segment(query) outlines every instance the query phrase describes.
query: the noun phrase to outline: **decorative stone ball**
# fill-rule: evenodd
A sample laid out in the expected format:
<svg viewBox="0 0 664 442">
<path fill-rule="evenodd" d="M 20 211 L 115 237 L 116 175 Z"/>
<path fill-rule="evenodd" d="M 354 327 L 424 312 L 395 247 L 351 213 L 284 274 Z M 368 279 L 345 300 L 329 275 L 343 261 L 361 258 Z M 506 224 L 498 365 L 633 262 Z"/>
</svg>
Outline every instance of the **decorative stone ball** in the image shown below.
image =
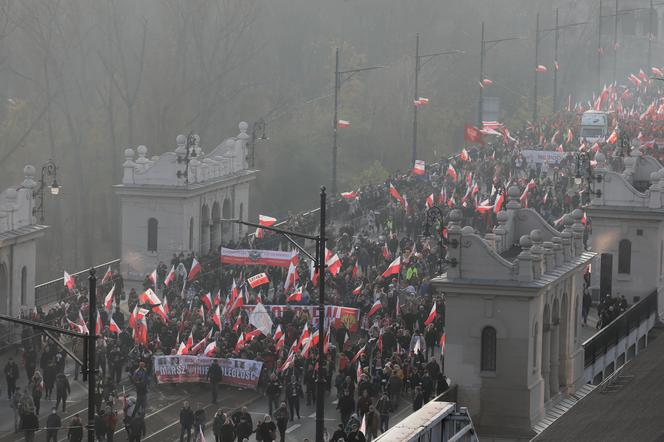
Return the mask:
<svg viewBox="0 0 664 442">
<path fill-rule="evenodd" d="M 35 174 L 35 167 L 29 164 L 24 167 L 23 172 L 26 177 L 33 177 Z"/>
<path fill-rule="evenodd" d="M 507 222 L 509 217 L 508 213 L 505 211 L 500 211 L 496 216 L 498 222 L 502 224 Z"/>
<path fill-rule="evenodd" d="M 17 198 L 18 193 L 16 189 L 14 188 L 8 188 L 5 193 L 7 200 L 11 201 L 15 201 Z"/>
<path fill-rule="evenodd" d="M 569 226 L 573 224 L 574 221 L 571 215 L 570 214 L 566 214 L 563 218 L 563 223 L 565 226 Z"/>
<path fill-rule="evenodd" d="M 178 134 L 176 138 L 176 144 L 179 146 L 183 146 L 186 144 L 187 138 L 185 135 L 181 134 Z"/>
<path fill-rule="evenodd" d="M 522 235 L 519 241 L 520 246 L 522 249 L 526 249 L 531 247 L 532 246 L 532 242 L 530 236 L 528 235 Z"/>
<path fill-rule="evenodd" d="M 530 234 L 530 238 L 533 243 L 541 243 L 543 240 L 543 236 L 542 232 L 538 229 L 533 229 Z"/>
<path fill-rule="evenodd" d="M 146 155 L 148 150 L 146 146 L 144 145 L 139 145 L 137 148 L 137 152 L 139 156 L 144 156 Z"/>
<path fill-rule="evenodd" d="M 469 235 L 474 234 L 475 231 L 474 231 L 473 227 L 469 226 L 466 226 L 462 228 L 461 233 L 464 235 Z"/>
<path fill-rule="evenodd" d="M 133 158 L 135 154 L 133 149 L 132 148 L 128 148 L 124 150 L 124 155 L 126 159 L 133 159 Z"/>
<path fill-rule="evenodd" d="M 451 222 L 458 223 L 461 221 L 463 217 L 461 211 L 457 209 L 453 209 L 450 213 L 449 215 L 449 219 Z"/>
<path fill-rule="evenodd" d="M 239 130 L 242 132 L 246 132 L 248 129 L 248 123 L 243 121 L 241 121 L 238 125 Z"/>
<path fill-rule="evenodd" d="M 576 221 L 580 221 L 581 220 L 583 216 L 583 211 L 580 209 L 578 208 L 574 210 L 573 211 L 571 214 L 572 218 Z"/>
</svg>

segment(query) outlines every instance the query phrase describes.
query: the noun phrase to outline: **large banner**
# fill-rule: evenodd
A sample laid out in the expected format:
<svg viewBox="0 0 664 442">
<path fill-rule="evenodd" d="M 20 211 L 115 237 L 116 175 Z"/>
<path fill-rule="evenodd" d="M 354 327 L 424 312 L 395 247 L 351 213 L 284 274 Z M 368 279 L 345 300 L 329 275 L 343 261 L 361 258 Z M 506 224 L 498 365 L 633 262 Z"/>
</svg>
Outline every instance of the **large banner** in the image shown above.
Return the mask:
<svg viewBox="0 0 664 442">
<path fill-rule="evenodd" d="M 524 158 L 527 162 L 543 163 L 546 162 L 552 165 L 560 162 L 568 153 L 566 152 L 531 150 L 522 150 L 521 153 Z"/>
<path fill-rule="evenodd" d="M 222 384 L 255 389 L 258 383 L 262 368 L 263 362 L 251 360 L 236 359 L 213 358 L 198 356 L 188 356 L 168 355 L 168 356 L 154 356 L 154 371 L 158 383 L 174 383 L 209 382 L 206 378 L 208 370 L 214 360 L 218 360 L 222 371 Z"/>
<path fill-rule="evenodd" d="M 274 266 L 283 267 L 288 267 L 295 252 L 289 251 L 277 251 L 267 250 L 245 249 L 231 249 L 221 247 L 221 264 L 248 265 Z"/>
<path fill-rule="evenodd" d="M 357 332 L 359 325 L 359 320 L 360 314 L 359 309 L 355 308 L 339 306 L 325 305 L 326 328 L 329 324 L 334 327 L 339 327 L 342 323 L 352 332 Z M 318 327 L 318 306 L 312 305 L 266 305 L 265 308 L 276 318 L 282 318 L 285 311 L 290 310 L 294 312 L 301 310 L 307 311 L 311 319 L 312 325 Z M 244 305 L 242 308 L 250 312 L 254 311 L 255 305 Z"/>
</svg>

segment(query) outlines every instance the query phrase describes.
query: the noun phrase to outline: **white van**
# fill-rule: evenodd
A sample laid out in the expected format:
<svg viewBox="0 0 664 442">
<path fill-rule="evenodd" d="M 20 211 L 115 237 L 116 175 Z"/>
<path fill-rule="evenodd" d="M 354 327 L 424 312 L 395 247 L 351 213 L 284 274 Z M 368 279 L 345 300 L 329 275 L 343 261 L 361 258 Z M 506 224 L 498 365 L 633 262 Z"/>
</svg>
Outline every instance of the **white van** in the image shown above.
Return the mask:
<svg viewBox="0 0 664 442">
<path fill-rule="evenodd" d="M 609 120 L 607 112 L 589 110 L 583 113 L 581 119 L 579 139 L 580 143 L 584 139 L 591 143 L 593 143 L 601 139 L 605 139 L 608 134 Z"/>
</svg>

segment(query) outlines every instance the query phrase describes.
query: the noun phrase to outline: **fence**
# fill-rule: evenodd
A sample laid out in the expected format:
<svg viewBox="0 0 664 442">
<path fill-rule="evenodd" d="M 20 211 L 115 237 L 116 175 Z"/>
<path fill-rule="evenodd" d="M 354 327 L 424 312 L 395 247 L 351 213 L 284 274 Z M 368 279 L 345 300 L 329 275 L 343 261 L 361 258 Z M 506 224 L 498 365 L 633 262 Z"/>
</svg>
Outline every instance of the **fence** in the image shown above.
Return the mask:
<svg viewBox="0 0 664 442">
<path fill-rule="evenodd" d="M 35 286 L 35 306 L 44 306 L 65 299 L 67 293 L 64 288 L 64 277 L 53 280 Z M 87 293 L 87 278 L 89 269 L 70 274 L 77 280 L 77 287 L 81 293 Z M 116 259 L 105 263 L 94 266 L 97 273 L 97 277 L 101 279 L 109 266 L 114 270 L 114 273 L 119 273 L 118 266 L 120 259 Z"/>
</svg>

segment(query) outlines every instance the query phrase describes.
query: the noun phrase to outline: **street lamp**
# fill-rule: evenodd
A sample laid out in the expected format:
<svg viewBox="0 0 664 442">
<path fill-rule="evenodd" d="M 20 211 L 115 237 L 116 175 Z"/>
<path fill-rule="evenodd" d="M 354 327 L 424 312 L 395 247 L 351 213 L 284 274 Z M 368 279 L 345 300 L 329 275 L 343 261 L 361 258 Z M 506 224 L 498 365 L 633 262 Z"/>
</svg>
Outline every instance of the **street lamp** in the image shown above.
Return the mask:
<svg viewBox="0 0 664 442">
<path fill-rule="evenodd" d="M 250 167 L 253 169 L 255 166 L 255 157 L 256 145 L 257 141 L 264 141 L 269 140 L 266 134 L 267 122 L 262 118 L 253 123 L 252 128 L 250 142 L 251 149 L 250 156 Z M 260 136 L 258 135 L 260 132 Z"/>
<path fill-rule="evenodd" d="M 574 182 L 577 187 L 581 187 L 584 177 L 588 183 L 588 193 L 599 198 L 602 194 L 601 189 L 594 189 L 594 183 L 601 183 L 603 178 L 602 175 L 596 175 L 590 162 L 590 155 L 586 152 L 580 152 L 575 154 L 576 172 Z"/>
<path fill-rule="evenodd" d="M 459 247 L 459 243 L 457 239 L 449 240 L 447 239 L 445 233 L 444 214 L 442 209 L 437 206 L 433 206 L 426 210 L 426 214 L 423 232 L 423 237 L 430 237 L 432 225 L 437 224 L 438 228 L 435 232 L 437 236 L 439 256 L 438 262 L 439 266 L 439 273 L 443 273 L 443 263 L 449 264 L 452 268 L 458 264 L 456 259 L 454 258 L 447 260 L 445 252 L 445 245 L 455 249 Z"/>
<path fill-rule="evenodd" d="M 281 229 L 273 227 L 269 227 L 237 219 L 223 219 L 220 221 L 232 222 L 266 230 L 281 234 L 296 248 L 302 253 L 314 262 L 316 270 L 319 276 L 319 301 L 318 305 L 319 315 L 319 332 L 320 338 L 318 342 L 318 365 L 319 369 L 317 378 L 316 407 L 316 441 L 322 441 L 324 430 L 324 418 L 325 408 L 324 398 L 325 380 L 321 374 L 324 360 L 324 340 L 322 335 L 325 322 L 325 269 L 326 265 L 325 261 L 326 235 L 325 229 L 326 223 L 326 187 L 322 186 L 320 192 L 320 222 L 318 235 L 309 235 Z M 303 247 L 295 241 L 292 237 L 311 240 L 315 241 L 316 247 L 315 256 L 313 256 Z"/>
<path fill-rule="evenodd" d="M 411 165 L 413 165 L 417 159 L 417 124 L 418 106 L 414 104 L 419 98 L 419 92 L 418 88 L 419 84 L 419 72 L 424 65 L 432 59 L 439 56 L 457 54 L 464 54 L 464 51 L 456 50 L 450 50 L 436 53 L 424 54 L 419 54 L 419 33 L 416 34 L 415 57 L 415 71 L 413 103 L 413 124 L 412 147 L 412 154 Z"/>
<path fill-rule="evenodd" d="M 55 196 L 59 195 L 60 189 L 61 188 L 57 181 L 57 167 L 53 160 L 51 158 L 42 166 L 41 171 L 40 180 L 37 187 L 33 192 L 33 197 L 36 201 L 33 211 L 33 215 L 35 216 L 39 215 L 40 224 L 44 222 L 44 196 L 45 190 L 48 186 L 51 195 Z M 45 182 L 49 176 L 53 178 L 50 185 Z"/>
<path fill-rule="evenodd" d="M 178 179 L 185 178 L 185 184 L 188 184 L 188 172 L 189 164 L 193 158 L 197 158 L 196 148 L 195 150 L 197 136 L 191 131 L 187 137 L 184 157 L 178 156 L 176 161 L 179 164 L 185 163 L 185 170 L 183 171 L 178 170 L 176 173 Z"/>
<path fill-rule="evenodd" d="M 377 66 L 345 70 L 340 70 L 340 63 L 339 48 L 337 48 L 335 54 L 335 74 L 334 97 L 333 144 L 332 173 L 332 192 L 335 196 L 337 193 L 337 159 L 338 145 L 337 147 L 338 127 L 339 123 L 338 116 L 339 95 L 342 84 L 351 78 L 356 73 L 384 68 L 384 66 Z"/>
</svg>

